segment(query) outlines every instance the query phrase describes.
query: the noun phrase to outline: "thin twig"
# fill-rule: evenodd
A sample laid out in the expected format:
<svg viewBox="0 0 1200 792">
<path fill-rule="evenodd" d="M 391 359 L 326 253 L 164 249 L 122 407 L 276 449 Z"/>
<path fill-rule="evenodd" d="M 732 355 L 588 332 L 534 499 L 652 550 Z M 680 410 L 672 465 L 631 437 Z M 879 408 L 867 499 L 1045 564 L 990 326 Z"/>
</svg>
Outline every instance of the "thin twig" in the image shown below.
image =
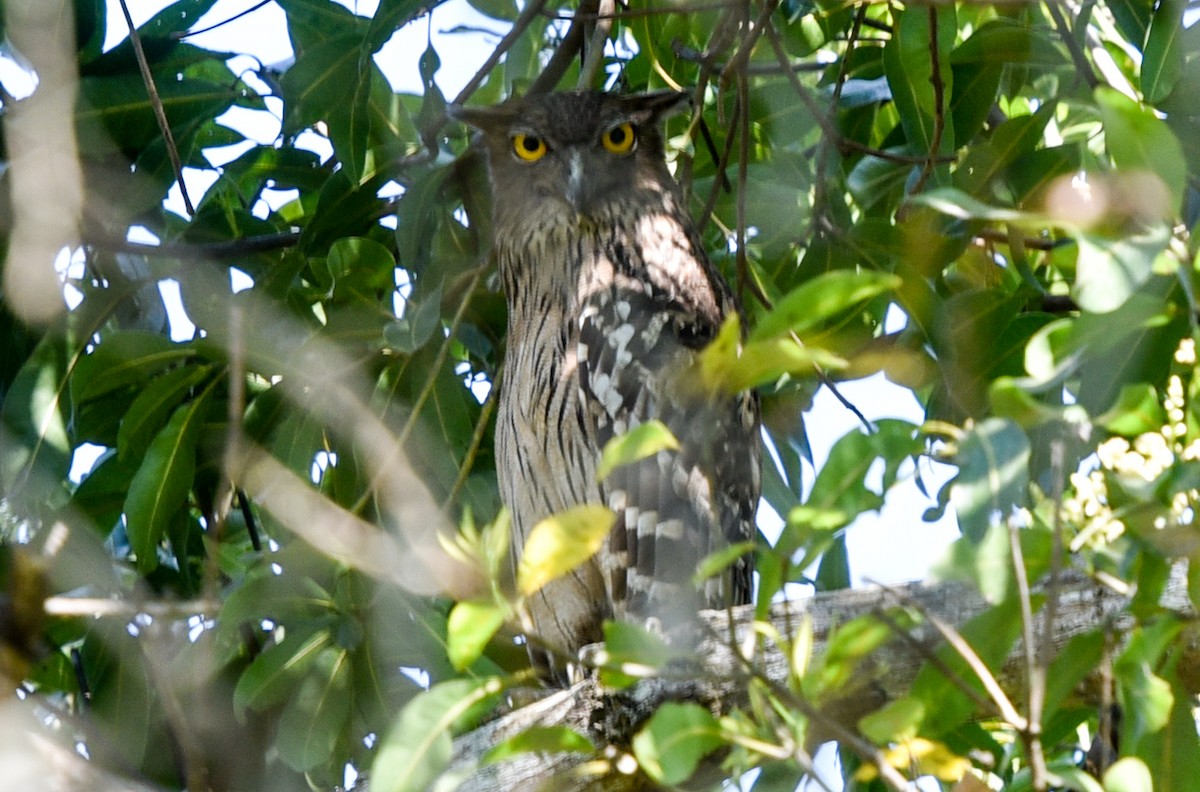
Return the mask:
<svg viewBox="0 0 1200 792">
<path fill-rule="evenodd" d="M 598 13 L 591 35 L 588 39 L 583 61 L 577 83 L 577 88 L 582 89 L 591 88 L 602 63 L 606 46 L 613 24 L 612 14 L 615 7 L 614 0 L 599 0 Z"/>
<path fill-rule="evenodd" d="M 458 306 L 432 364 L 422 389 L 413 404 L 400 432 L 392 445 L 393 449 L 391 458 L 385 459 L 381 462 L 363 493 L 349 510 L 353 514 L 359 514 L 383 480 L 387 468 L 397 456 L 401 454 L 416 425 L 418 416 L 434 390 L 441 370 L 447 358 L 466 310 L 481 279 L 489 267 L 485 264 L 477 267 L 464 291 L 464 295 Z"/>
<path fill-rule="evenodd" d="M 797 75 L 789 69 L 784 72 L 791 86 L 823 133 L 829 140 L 840 141 L 842 137 L 828 116 L 825 108 L 821 107 L 808 90 L 800 81 Z M 779 63 L 784 66 L 789 63 L 788 55 L 772 22 L 767 23 L 764 35 L 771 46 Z"/>
<path fill-rule="evenodd" d="M 1057 0 L 1050 0 L 1044 4 L 1051 15 L 1054 26 L 1062 39 L 1074 63 L 1076 76 L 1084 81 L 1090 88 L 1095 89 L 1100 82 L 1079 43 L 1072 34 L 1069 23 L 1062 13 Z"/>
<path fill-rule="evenodd" d="M 593 21 L 603 19 L 620 20 L 670 14 L 686 14 L 704 11 L 729 9 L 744 5 L 743 0 L 717 0 L 716 2 L 696 3 L 683 6 L 670 5 L 665 7 L 635 9 L 626 8 L 605 13 L 580 9 L 573 13 L 545 12 L 543 15 L 550 19 L 559 20 L 580 20 Z"/>
<path fill-rule="evenodd" d="M 443 502 L 442 508 L 445 512 L 458 497 L 472 469 L 483 440 L 492 415 L 496 409 L 501 379 L 503 375 L 503 367 L 492 376 L 491 388 L 483 404 L 469 445 L 455 481 L 449 493 Z"/>
<path fill-rule="evenodd" d="M 510 30 L 493 49 L 488 58 L 461 90 L 454 100 L 454 104 L 464 104 L 479 87 L 503 56 L 521 37 L 532 22 L 539 14 L 549 0 L 530 0 L 514 22 Z"/>
<path fill-rule="evenodd" d="M 934 94 L 934 124 L 933 135 L 923 167 L 911 191 L 912 194 L 919 194 L 932 175 L 937 162 L 946 124 L 944 101 L 945 84 L 941 74 L 938 11 L 936 6 L 932 5 L 927 8 L 930 39 L 929 47 L 931 67 L 930 81 Z"/>
<path fill-rule="evenodd" d="M 748 63 L 743 68 L 745 73 L 751 75 L 777 75 L 789 70 L 796 72 L 821 72 L 828 68 L 830 64 L 817 61 L 801 61 L 787 64 Z M 672 42 L 672 50 L 678 59 L 696 63 L 705 63 L 708 56 L 701 52 L 677 40 Z M 724 71 L 728 64 L 718 62 L 713 64 L 713 68 L 717 71 Z"/>
<path fill-rule="evenodd" d="M 178 32 L 172 34 L 173 38 L 180 40 L 212 31 L 231 23 L 256 11 L 263 7 L 271 4 L 275 0 L 261 0 L 260 2 L 223 20 L 201 29 Z"/>
<path fill-rule="evenodd" d="M 976 675 L 995 704 L 1001 716 L 1009 725 L 1018 730 L 1027 729 L 1027 721 L 1015 708 L 990 670 L 960 633 L 913 599 L 894 587 L 881 585 L 881 589 L 896 599 L 900 604 L 916 609 L 922 616 L 959 655 Z"/>
<path fill-rule="evenodd" d="M 582 18 L 578 15 L 593 12 L 598 5 L 598 0 L 583 0 L 575 17 L 542 71 L 530 86 L 527 93 L 531 95 L 546 93 L 553 90 L 568 70 L 576 55 L 582 51 L 586 37 L 586 16 Z"/>
<path fill-rule="evenodd" d="M 995 703 L 981 693 L 953 669 L 931 648 L 917 639 L 883 611 L 879 610 L 873 615 L 909 646 L 944 678 L 951 683 L 975 703 L 981 711 L 990 712 L 996 711 Z M 866 581 L 870 584 L 874 581 Z"/>
<path fill-rule="evenodd" d="M 194 216 L 195 210 L 183 179 L 182 166 L 177 147 L 167 119 L 161 98 L 158 92 L 138 33 L 134 25 L 126 0 L 120 0 L 120 5 L 129 30 L 130 39 L 148 94 L 155 117 L 163 137 L 185 208 L 189 216 Z"/>
<path fill-rule="evenodd" d="M 124 253 L 148 257 L 162 257 L 189 260 L 205 260 L 237 258 L 248 254 L 285 249 L 296 245 L 302 236 L 300 231 L 289 231 L 219 242 L 199 243 L 183 242 L 166 242 L 159 244 L 140 243 L 101 234 L 89 235 L 85 242 L 88 246 L 109 252 Z"/>
<path fill-rule="evenodd" d="M 736 269 L 739 292 L 743 292 L 749 279 L 749 267 L 746 249 L 746 231 L 747 227 L 746 208 L 746 195 L 748 188 L 749 140 L 750 136 L 749 112 L 750 100 L 748 79 L 743 70 L 737 73 L 737 94 L 739 104 L 744 108 L 739 117 L 738 132 L 738 161 L 736 207 Z"/>
</svg>

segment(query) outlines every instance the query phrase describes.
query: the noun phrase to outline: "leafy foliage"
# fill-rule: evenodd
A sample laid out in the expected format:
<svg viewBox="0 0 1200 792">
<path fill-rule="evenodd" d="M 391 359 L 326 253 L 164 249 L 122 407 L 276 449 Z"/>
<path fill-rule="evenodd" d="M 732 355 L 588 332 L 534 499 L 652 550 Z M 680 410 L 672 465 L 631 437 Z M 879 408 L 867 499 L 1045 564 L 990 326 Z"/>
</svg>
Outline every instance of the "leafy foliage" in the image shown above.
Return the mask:
<svg viewBox="0 0 1200 792">
<path fill-rule="evenodd" d="M 415 92 L 393 90 L 379 56 L 396 29 L 429 13 L 431 4 L 383 0 L 364 16 L 330 0 L 279 0 L 295 61 L 254 67 L 186 40 L 216 0 L 173 3 L 105 53 L 105 2 L 76 0 L 69 39 L 78 97 L 61 124 L 75 133 L 83 211 L 74 238 L 31 239 L 22 175 L 76 158 L 69 150 L 30 160 L 21 125 L 57 86 L 42 80 L 28 99 L 4 94 L 0 348 L 1 674 L 66 714 L 88 710 L 95 763 L 132 771 L 165 787 L 260 788 L 260 780 L 332 789 L 348 766 L 373 769 L 375 789 L 421 789 L 462 780 L 447 769 L 452 735 L 472 726 L 503 689 L 527 680 L 525 651 L 512 640 L 522 598 L 594 553 L 612 517 L 597 506 L 551 517 L 537 529 L 513 574 L 491 451 L 494 399 L 505 342 L 505 309 L 487 261 L 489 220 L 483 169 L 446 105 L 487 103 L 580 78 L 568 31 L 600 6 L 470 1 L 509 36 L 460 96 L 448 99 L 436 80 L 450 53 L 431 42 L 419 59 Z M 800 0 L 689 7 L 636 0 L 618 9 L 596 87 L 695 89 L 695 116 L 669 122 L 670 156 L 713 259 L 740 288 L 747 310 L 704 352 L 697 379 L 708 388 L 759 388 L 770 447 L 763 497 L 785 524 L 759 551 L 758 617 L 790 583 L 837 590 L 852 581 L 846 529 L 934 459 L 956 469 L 928 517 L 953 509 L 962 533 L 937 574 L 975 582 L 994 608 L 956 632 L 971 652 L 945 647 L 907 694 L 859 723 L 860 743 L 843 745 L 846 788 L 872 791 L 926 773 L 948 788 L 965 777 L 1007 789 L 1144 790 L 1187 790 L 1200 756 L 1195 730 L 1194 624 L 1161 600 L 1175 569 L 1186 570 L 1193 609 L 1200 600 L 1196 511 L 1200 501 L 1200 379 L 1196 378 L 1200 26 L 1186 26 L 1183 0 L 1089 4 L 1068 17 L 1059 4 L 841 4 Z M 747 680 L 747 707 L 730 713 L 673 703 L 633 729 L 617 760 L 571 729 L 533 730 L 495 750 L 485 763 L 532 751 L 586 754 L 611 770 L 627 759 L 660 784 L 683 783 L 703 761 L 733 776 L 755 768 L 754 790 L 792 789 L 807 769 L 798 759 L 814 729 L 811 706 L 852 689 L 859 666 L 919 613 L 839 624 L 826 654 L 811 656 L 811 623 L 774 638 L 792 658 L 786 683 Z M 1055 592 L 1028 593 L 1069 566 L 1130 594 L 1126 641 L 1095 625 L 1049 659 L 1040 711 L 995 701 L 988 683 Z M 877 374 L 914 393 L 926 421 L 881 420 L 841 438 L 812 476 L 808 409 L 820 385 Z M 632 625 L 610 625 L 601 678 L 623 688 L 680 660 L 659 637 Z M 1100 766 L 1083 766 L 1079 740 L 1108 728 L 1076 693 L 1098 663 L 1121 710 L 1118 751 Z M 45 324 L 15 295 L 63 249 L 68 302 Z M 603 469 L 673 449 L 672 438 L 649 426 L 607 448 Z M 211 177 L 184 214 L 163 207 L 179 167 Z M 231 111 L 274 114 L 279 132 L 259 141 L 233 129 Z M 17 50 L 37 21 L 13 13 L 2 24 Z M 112 600 L 105 613 L 71 612 L 72 594 Z M 168 310 L 160 284 L 177 283 L 182 307 Z"/>
</svg>

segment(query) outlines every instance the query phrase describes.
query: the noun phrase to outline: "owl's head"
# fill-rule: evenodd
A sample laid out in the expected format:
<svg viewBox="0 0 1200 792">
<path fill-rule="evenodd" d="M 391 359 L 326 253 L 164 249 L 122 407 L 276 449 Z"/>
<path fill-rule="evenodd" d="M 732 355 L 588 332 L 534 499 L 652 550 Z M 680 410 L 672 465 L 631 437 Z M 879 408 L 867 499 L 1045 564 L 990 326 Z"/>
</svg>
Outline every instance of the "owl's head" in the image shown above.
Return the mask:
<svg viewBox="0 0 1200 792">
<path fill-rule="evenodd" d="M 592 91 L 576 91 L 529 96 L 486 108 L 452 107 L 451 116 L 481 130 L 492 178 L 498 221 L 555 213 L 573 217 L 590 217 L 644 189 L 663 191 L 671 182 L 663 157 L 662 120 L 688 106 L 688 95 L 669 91 L 624 96 Z"/>
</svg>

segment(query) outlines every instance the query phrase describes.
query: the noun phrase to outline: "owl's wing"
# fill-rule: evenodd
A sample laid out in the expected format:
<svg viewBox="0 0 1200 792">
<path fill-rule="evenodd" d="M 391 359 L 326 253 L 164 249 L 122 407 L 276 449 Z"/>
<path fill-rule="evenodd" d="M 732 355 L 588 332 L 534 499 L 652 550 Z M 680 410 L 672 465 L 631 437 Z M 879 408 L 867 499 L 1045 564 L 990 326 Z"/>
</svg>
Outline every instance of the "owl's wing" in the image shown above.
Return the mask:
<svg viewBox="0 0 1200 792">
<path fill-rule="evenodd" d="M 756 394 L 707 396 L 688 380 L 696 353 L 716 334 L 716 319 L 704 317 L 681 299 L 644 283 L 602 289 L 588 297 L 580 316 L 577 365 L 585 415 L 601 449 L 611 439 L 648 420 L 659 419 L 673 432 L 681 447 L 614 470 L 599 488 L 617 516 L 609 544 L 599 556 L 616 616 L 658 620 L 665 627 L 691 621 L 696 610 L 750 602 L 753 557 L 741 557 L 725 575 L 712 578 L 698 590 L 691 581 L 702 558 L 733 543 L 755 538 L 754 516 L 760 489 L 760 448 L 758 404 Z"/>
</svg>

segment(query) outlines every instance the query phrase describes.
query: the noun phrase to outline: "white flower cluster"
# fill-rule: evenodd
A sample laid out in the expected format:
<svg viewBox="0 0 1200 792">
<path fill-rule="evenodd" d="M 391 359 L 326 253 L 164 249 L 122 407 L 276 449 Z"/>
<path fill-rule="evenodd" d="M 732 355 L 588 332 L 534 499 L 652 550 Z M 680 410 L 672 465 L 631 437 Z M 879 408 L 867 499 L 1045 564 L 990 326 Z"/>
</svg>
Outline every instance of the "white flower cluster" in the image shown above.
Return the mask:
<svg viewBox="0 0 1200 792">
<path fill-rule="evenodd" d="M 1112 437 L 1097 446 L 1095 457 L 1100 466 L 1087 472 L 1075 472 L 1069 477 L 1073 493 L 1063 501 L 1063 517 L 1067 524 L 1078 526 L 1078 532 L 1070 544 L 1072 552 L 1086 546 L 1100 546 L 1113 541 L 1124 533 L 1126 526 L 1111 506 L 1108 489 L 1111 476 L 1132 485 L 1153 483 L 1178 463 L 1200 461 L 1200 438 L 1185 446 L 1183 441 L 1187 434 L 1185 393 L 1183 380 L 1175 374 L 1169 378 L 1163 405 L 1167 421 L 1156 431 L 1143 433 L 1130 441 L 1123 437 Z M 1195 519 L 1200 490 L 1189 489 L 1173 493 L 1168 513 L 1155 519 L 1154 524 L 1157 529 L 1186 525 Z M 1182 341 L 1175 354 L 1176 364 L 1194 366 L 1197 360 L 1195 342 L 1188 337 Z"/>
</svg>

